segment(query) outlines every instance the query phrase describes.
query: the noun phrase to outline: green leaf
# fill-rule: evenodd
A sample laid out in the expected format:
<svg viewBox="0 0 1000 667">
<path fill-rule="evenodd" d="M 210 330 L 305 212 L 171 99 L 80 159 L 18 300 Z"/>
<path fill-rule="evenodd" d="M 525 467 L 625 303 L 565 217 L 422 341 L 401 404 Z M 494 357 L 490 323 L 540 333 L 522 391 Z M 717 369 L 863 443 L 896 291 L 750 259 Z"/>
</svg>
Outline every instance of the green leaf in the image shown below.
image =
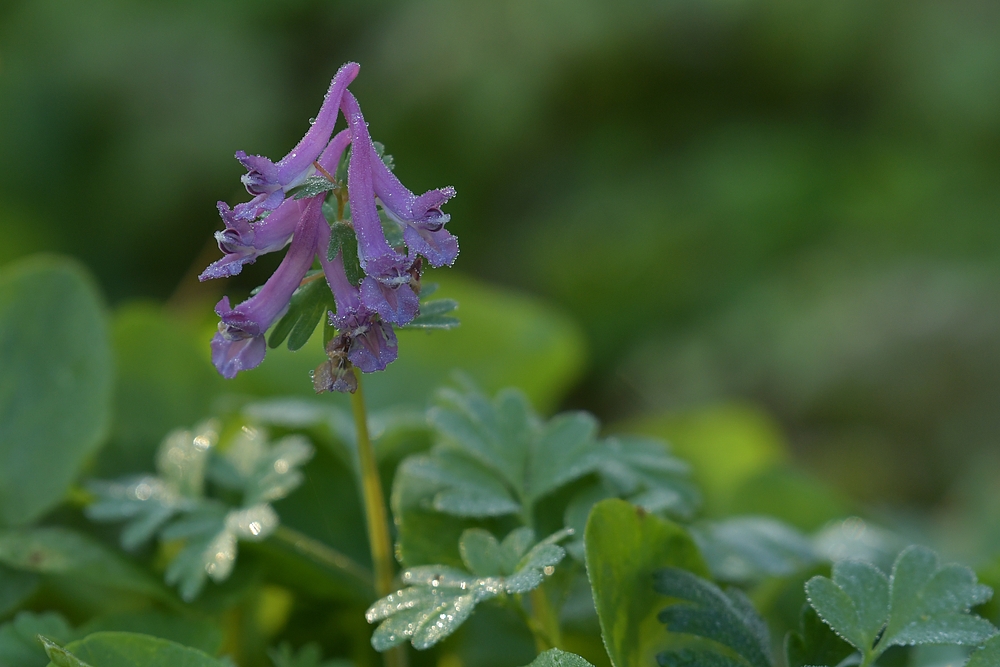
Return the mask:
<svg viewBox="0 0 1000 667">
<path fill-rule="evenodd" d="M 808 538 L 786 524 L 768 517 L 739 517 L 715 522 L 706 522 L 692 529 L 692 533 L 710 567 L 714 579 L 732 583 L 756 583 L 766 578 L 789 576 L 815 565 L 819 560 Z"/>
<path fill-rule="evenodd" d="M 534 502 L 562 486 L 594 470 L 599 462 L 595 438 L 597 422 L 590 414 L 581 412 L 563 413 L 544 423 L 530 407 L 525 394 L 509 388 L 500 392 L 493 402 L 475 392 L 462 393 L 448 390 L 439 393 L 441 406 L 430 410 L 429 419 L 442 443 L 435 450 L 453 451 L 475 461 L 503 479 L 516 496 L 524 512 L 530 511 Z"/>
<path fill-rule="evenodd" d="M 69 644 L 64 648 L 77 659 L 95 667 L 201 667 L 224 667 L 224 663 L 196 649 L 178 644 L 167 640 L 136 633 L 122 632 L 99 632 Z M 53 665 L 62 666 L 53 659 Z"/>
<path fill-rule="evenodd" d="M 458 558 L 447 558 L 444 554 L 458 539 L 464 529 L 473 525 L 455 519 L 478 519 L 516 515 L 530 517 L 537 501 L 593 470 L 600 461 L 594 436 L 596 422 L 586 413 L 564 413 L 545 423 L 532 411 L 523 394 L 514 390 L 504 390 L 492 402 L 477 393 L 441 392 L 442 406 L 431 411 L 429 419 L 439 442 L 428 454 L 409 457 L 399 467 L 393 484 L 392 505 L 398 528 L 398 546 L 403 562 L 410 564 L 442 562 L 458 565 Z"/>
<path fill-rule="evenodd" d="M 361 268 L 358 253 L 358 242 L 356 234 L 352 226 L 345 222 L 339 221 L 331 225 L 331 237 L 327 252 L 328 261 L 333 261 L 339 252 L 343 252 L 343 263 L 348 281 L 355 286 L 360 285 L 365 275 Z"/>
<path fill-rule="evenodd" d="M 303 347 L 311 336 L 316 326 L 329 310 L 336 310 L 332 294 L 321 272 L 310 272 L 307 276 L 308 282 L 296 289 L 291 298 L 288 310 L 282 318 L 274 325 L 268 338 L 268 345 L 273 348 L 279 346 L 287 337 L 289 350 L 296 351 Z"/>
<path fill-rule="evenodd" d="M 183 424 L 195 424 L 209 416 L 213 397 L 223 389 L 224 380 L 206 360 L 204 340 L 192 325 L 173 312 L 153 303 L 141 302 L 124 305 L 116 311 L 112 320 L 116 377 L 114 396 L 114 418 L 110 441 L 100 450 L 91 476 L 107 479 L 152 469 L 157 449 L 165 434 Z"/>
<path fill-rule="evenodd" d="M 207 421 L 192 430 L 176 430 L 167 435 L 161 444 L 156 459 L 159 477 L 147 476 L 115 482 L 92 481 L 86 486 L 97 496 L 97 500 L 86 508 L 87 517 L 95 521 L 109 521 L 128 520 L 121 535 L 121 545 L 127 550 L 133 550 L 148 540 L 177 513 L 194 510 L 203 493 L 206 468 L 210 451 L 217 441 L 219 424 Z"/>
<path fill-rule="evenodd" d="M 422 329 L 452 329 L 460 325 L 460 319 L 447 315 L 458 308 L 458 303 L 451 299 L 441 299 L 421 303 L 419 315 L 403 328 Z"/>
<path fill-rule="evenodd" d="M 729 657 L 739 656 L 754 667 L 771 667 L 773 663 L 769 653 L 769 638 L 766 624 L 743 593 L 736 588 L 724 592 L 710 582 L 682 569 L 670 567 L 656 571 L 653 589 L 661 594 L 679 600 L 661 611 L 658 617 L 670 632 L 702 637 L 729 649 L 733 656 L 724 651 L 712 651 L 706 648 L 704 652 L 716 652 Z M 681 664 L 678 649 L 672 649 L 658 656 L 660 664 Z"/>
<path fill-rule="evenodd" d="M 216 622 L 203 617 L 189 617 L 148 609 L 113 613 L 94 618 L 79 628 L 77 635 L 81 637 L 100 632 L 117 631 L 143 634 L 168 640 L 213 654 L 217 653 L 222 646 L 223 632 Z"/>
<path fill-rule="evenodd" d="M 598 452 L 600 459 L 598 471 L 605 485 L 612 493 L 651 512 L 663 512 L 677 518 L 690 519 L 700 504 L 701 498 L 700 493 L 690 478 L 690 466 L 685 462 L 670 455 L 666 443 L 656 439 L 633 436 L 618 436 L 607 439 Z"/>
<path fill-rule="evenodd" d="M 163 601 L 171 605 L 176 600 L 142 569 L 85 535 L 61 527 L 43 527 L 39 528 L 0 531 L 0 563 L 12 568 L 63 579 L 74 584 L 83 583 L 103 588 L 133 593 Z"/>
<path fill-rule="evenodd" d="M 939 565 L 938 557 L 930 549 L 914 546 L 903 551 L 896 560 L 890 584 L 891 596 L 888 622 L 879 646 L 910 645 L 926 643 L 941 644 L 978 645 L 998 632 L 987 620 L 968 613 L 971 607 L 984 603 L 992 597 L 992 589 L 978 583 L 972 569 L 956 564 Z"/>
<path fill-rule="evenodd" d="M 110 426 L 112 367 L 110 343 L 103 303 L 95 285 L 83 268 L 71 260 L 46 257 L 26 260 L 6 268 L 0 275 L 0 456 L 0 525 L 20 525 L 32 522 L 60 502 L 83 465 L 99 448 Z"/>
<path fill-rule="evenodd" d="M 531 535 L 520 529 L 504 540 L 506 548 L 476 531 L 465 531 L 462 552 L 475 551 L 474 562 L 489 568 L 496 566 L 499 570 L 497 575 L 478 577 L 460 569 L 441 565 L 422 566 L 408 569 L 402 573 L 401 579 L 408 587 L 378 601 L 367 610 L 366 617 L 369 623 L 381 622 L 372 637 L 372 646 L 379 651 L 384 651 L 409 639 L 414 647 L 421 650 L 428 648 L 452 633 L 469 617 L 477 604 L 502 594 L 521 594 L 537 588 L 565 556 L 565 550 L 554 543 L 568 536 L 567 531 L 560 531 L 536 544 L 509 569 L 512 557 L 523 553 L 525 538 Z M 490 563 L 475 560 L 491 551 Z"/>
<path fill-rule="evenodd" d="M 689 534 L 679 526 L 619 499 L 607 499 L 594 506 L 587 523 L 585 537 L 586 564 L 605 645 L 614 667 L 647 667 L 654 663 L 656 654 L 669 647 L 668 638 L 656 616 L 665 602 L 652 588 L 654 572 L 664 566 L 677 566 L 705 576 L 709 572 Z"/>
<path fill-rule="evenodd" d="M 297 435 L 288 436 L 273 443 L 269 441 L 266 432 L 246 426 L 230 441 L 222 457 L 215 460 L 211 472 L 214 481 L 243 492 L 242 506 L 247 507 L 278 500 L 287 496 L 303 482 L 303 475 L 300 468 L 312 458 L 314 451 L 312 446 L 304 437 Z"/>
<path fill-rule="evenodd" d="M 888 615 L 889 605 L 889 581 L 882 572 L 872 565 L 859 561 L 841 561 L 834 564 L 831 579 L 819 576 L 810 579 L 805 587 L 809 602 L 824 621 L 839 635 L 865 655 L 872 650 L 875 639 L 881 631 Z"/>
<path fill-rule="evenodd" d="M 391 171 L 394 170 L 394 159 L 392 155 L 386 153 L 385 146 L 380 142 L 375 141 L 373 143 L 376 153 L 380 158 L 385 166 Z"/>
<path fill-rule="evenodd" d="M 341 659 L 322 661 L 322 650 L 319 642 L 310 642 L 304 645 L 296 653 L 289 642 L 283 642 L 279 647 L 268 650 L 268 655 L 271 659 L 275 667 L 351 667 L 352 662 Z"/>
<path fill-rule="evenodd" d="M 292 196 L 297 200 L 315 196 L 334 189 L 339 186 L 332 182 L 327 177 L 320 175 L 309 177 L 300 185 L 290 190 L 287 194 Z"/>
<path fill-rule="evenodd" d="M 527 667 L 592 667 L 594 666 L 582 657 L 578 655 L 553 648 L 543 652 L 533 661 Z"/>
<path fill-rule="evenodd" d="M 459 543 L 459 549 L 462 560 L 468 570 L 477 576 L 481 577 L 500 576 L 503 572 L 503 559 L 500 548 L 500 544 L 492 534 L 482 528 L 473 528 L 467 530 L 463 533 Z"/>
<path fill-rule="evenodd" d="M 955 564 L 941 566 L 936 555 L 928 549 L 912 545 L 898 556 L 889 580 L 874 566 L 860 562 L 843 561 L 834 564 L 832 580 L 816 576 L 805 585 L 809 601 L 821 618 L 841 636 L 861 651 L 869 662 L 893 645 L 940 644 L 979 645 L 998 631 L 987 621 L 969 613 L 970 608 L 989 599 L 992 593 L 990 588 L 977 583 L 975 575 L 969 568 Z"/>
<path fill-rule="evenodd" d="M 799 633 L 791 632 L 786 636 L 785 645 L 786 660 L 788 667 L 834 666 L 838 665 L 851 654 L 856 652 L 853 647 L 842 639 L 823 621 L 812 607 L 807 604 L 802 609 Z"/>
<path fill-rule="evenodd" d="M 68 650 L 52 640 L 40 634 L 36 637 L 43 647 L 46 654 L 50 661 L 50 665 L 57 667 L 92 667 L 88 664 L 75 656 Z"/>
<path fill-rule="evenodd" d="M 964 667 L 995 667 L 1000 664 L 1000 634 L 986 642 L 983 646 L 972 653 L 968 662 Z"/>
<path fill-rule="evenodd" d="M 39 584 L 39 576 L 34 573 L 14 570 L 0 564 L 0 617 L 5 617 L 11 612 L 19 607 L 36 592 Z"/>
<path fill-rule="evenodd" d="M 41 634 L 61 642 L 69 641 L 74 633 L 64 617 L 54 612 L 36 613 L 22 611 L 11 621 L 0 626 L 0 665 L 7 667 L 43 667 L 49 662 L 44 649 L 36 637 Z"/>
</svg>

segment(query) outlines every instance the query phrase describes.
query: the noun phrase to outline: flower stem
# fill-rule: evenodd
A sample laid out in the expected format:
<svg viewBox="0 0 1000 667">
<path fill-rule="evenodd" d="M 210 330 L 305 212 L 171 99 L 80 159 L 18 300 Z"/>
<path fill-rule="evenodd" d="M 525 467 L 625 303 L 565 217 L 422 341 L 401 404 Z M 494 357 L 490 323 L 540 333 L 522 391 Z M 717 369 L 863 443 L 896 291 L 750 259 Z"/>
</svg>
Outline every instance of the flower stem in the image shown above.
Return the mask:
<svg viewBox="0 0 1000 667">
<path fill-rule="evenodd" d="M 551 648 L 560 648 L 561 640 L 561 634 L 557 615 L 550 602 L 543 585 L 531 591 L 530 595 L 532 610 L 532 618 L 537 625 L 544 629 L 544 636 L 550 646 L 544 648 L 539 644 L 539 652 Z"/>
<path fill-rule="evenodd" d="M 368 429 L 366 408 L 363 394 L 361 373 L 354 369 L 357 380 L 357 389 L 351 396 L 351 404 L 356 430 L 360 478 L 367 522 L 367 529 L 374 573 L 375 592 L 381 598 L 391 593 L 395 566 L 386 505 L 377 464 Z M 405 645 L 387 651 L 383 656 L 386 667 L 406 667 L 407 659 Z"/>
</svg>

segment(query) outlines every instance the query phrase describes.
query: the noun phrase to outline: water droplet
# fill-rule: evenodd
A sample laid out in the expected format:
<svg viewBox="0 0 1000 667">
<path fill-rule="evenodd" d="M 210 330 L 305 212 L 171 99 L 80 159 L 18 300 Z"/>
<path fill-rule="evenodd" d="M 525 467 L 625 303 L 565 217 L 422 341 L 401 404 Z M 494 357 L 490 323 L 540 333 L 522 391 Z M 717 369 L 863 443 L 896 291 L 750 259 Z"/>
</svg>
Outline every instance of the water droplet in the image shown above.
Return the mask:
<svg viewBox="0 0 1000 667">
<path fill-rule="evenodd" d="M 283 459 L 278 459 L 274 462 L 273 467 L 276 473 L 281 474 L 287 473 L 289 469 L 289 465 L 287 461 Z"/>
</svg>

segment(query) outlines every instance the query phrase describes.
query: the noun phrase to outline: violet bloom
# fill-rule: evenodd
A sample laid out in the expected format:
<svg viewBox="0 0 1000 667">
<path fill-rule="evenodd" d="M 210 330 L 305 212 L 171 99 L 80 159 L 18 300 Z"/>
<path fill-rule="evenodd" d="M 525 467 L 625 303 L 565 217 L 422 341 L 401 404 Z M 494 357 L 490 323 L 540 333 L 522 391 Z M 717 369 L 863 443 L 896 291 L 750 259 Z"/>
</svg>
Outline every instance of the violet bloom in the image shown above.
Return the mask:
<svg viewBox="0 0 1000 667">
<path fill-rule="evenodd" d="M 359 258 L 367 275 L 362 286 L 362 299 L 367 308 L 376 312 L 386 321 L 399 325 L 408 324 L 417 315 L 419 308 L 418 298 L 410 285 L 412 266 L 418 254 L 425 255 L 433 266 L 452 264 L 458 252 L 457 240 L 442 228 L 449 217 L 439 209 L 454 193 L 454 188 L 433 190 L 417 198 L 399 182 L 383 163 L 376 152 L 358 103 L 349 91 L 344 94 L 342 106 L 352 136 L 352 150 L 348 173 L 348 186 L 353 224 L 359 241 Z M 388 214 L 404 227 L 404 235 L 409 251 L 405 257 L 392 248 L 386 240 L 376 205 L 376 197 L 382 200 Z"/>
<path fill-rule="evenodd" d="M 215 234 L 217 242 L 225 256 L 207 267 L 199 277 L 200 281 L 237 275 L 245 264 L 253 264 L 258 256 L 284 248 L 290 240 L 294 229 L 301 216 L 303 202 L 291 199 L 285 201 L 267 217 L 257 222 L 249 222 L 236 216 L 224 202 L 218 202 L 217 206 L 226 228 Z"/>
<path fill-rule="evenodd" d="M 233 214 L 239 219 L 252 220 L 265 211 L 273 210 L 281 204 L 287 191 L 303 182 L 316 171 L 312 164 L 321 154 L 330 140 L 337 118 L 342 97 L 347 87 L 357 75 L 360 67 L 357 63 L 346 63 L 335 75 L 317 117 L 304 137 L 287 155 L 276 163 L 263 156 L 251 156 L 242 151 L 236 152 L 236 158 L 249 172 L 240 178 L 250 194 L 255 195 L 252 201 L 236 206 Z"/>
<path fill-rule="evenodd" d="M 297 289 L 313 261 L 317 246 L 317 220 L 322 221 L 322 196 L 310 199 L 295 227 L 290 248 L 276 271 L 256 294 L 234 308 L 230 307 L 228 297 L 223 297 L 215 308 L 221 319 L 218 331 L 211 342 L 213 363 L 224 378 L 231 379 L 240 371 L 254 368 L 262 362 L 266 351 L 265 333 L 286 310 L 293 292 Z"/>
<path fill-rule="evenodd" d="M 383 370 L 398 356 L 398 341 L 390 323 L 381 320 L 377 312 L 370 309 L 364 304 L 361 290 L 349 283 L 343 265 L 343 255 L 341 251 L 332 261 L 328 260 L 323 252 L 319 254 L 327 281 L 334 296 L 337 314 L 330 313 L 330 322 L 339 332 L 326 349 L 332 360 L 339 355 L 344 356 L 362 372 L 374 372 Z M 319 245 L 322 249 L 329 240 L 330 232 L 328 227 L 319 231 Z"/>
</svg>

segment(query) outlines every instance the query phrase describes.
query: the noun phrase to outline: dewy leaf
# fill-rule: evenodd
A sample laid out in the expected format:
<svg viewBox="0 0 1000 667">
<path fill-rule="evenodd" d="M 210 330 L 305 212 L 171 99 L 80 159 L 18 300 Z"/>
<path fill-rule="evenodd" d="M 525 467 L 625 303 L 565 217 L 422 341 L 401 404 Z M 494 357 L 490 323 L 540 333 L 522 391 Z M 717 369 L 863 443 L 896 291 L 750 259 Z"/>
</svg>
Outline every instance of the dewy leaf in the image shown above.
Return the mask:
<svg viewBox="0 0 1000 667">
<path fill-rule="evenodd" d="M 585 536 L 586 564 L 605 646 L 614 667 L 647 667 L 654 664 L 657 654 L 672 646 L 657 616 L 666 601 L 652 589 L 654 572 L 664 566 L 677 566 L 701 575 L 708 575 L 708 570 L 693 540 L 682 527 L 618 499 L 607 499 L 594 506 L 587 523 Z"/>
<path fill-rule="evenodd" d="M 788 576 L 816 564 L 819 560 L 808 538 L 787 524 L 768 517 L 738 517 L 720 521 L 703 523 L 692 529 L 692 534 L 710 567 L 714 579 L 732 583 L 756 583 L 768 577 Z"/>
<path fill-rule="evenodd" d="M 401 580 L 410 586 L 380 600 L 367 610 L 366 617 L 369 623 L 381 622 L 372 637 L 372 646 L 379 651 L 384 651 L 409 639 L 416 649 L 426 649 L 452 633 L 468 618 L 477 604 L 502 594 L 521 594 L 538 587 L 565 555 L 565 550 L 554 543 L 569 535 L 562 530 L 535 545 L 510 570 L 505 566 L 513 554 L 523 554 L 523 540 L 528 534 L 522 530 L 515 530 L 507 539 L 513 538 L 506 550 L 488 533 L 474 529 L 463 533 L 461 549 L 464 557 L 471 554 L 470 560 L 479 568 L 498 571 L 497 575 L 477 576 L 456 568 L 440 565 L 422 566 L 409 569 L 402 573 Z"/>
<path fill-rule="evenodd" d="M 500 576 L 503 572 L 503 560 L 500 549 L 500 544 L 492 534 L 482 528 L 474 528 L 464 531 L 459 543 L 459 549 L 463 562 L 469 571 L 480 577 Z"/>
<path fill-rule="evenodd" d="M 124 549 L 132 550 L 148 540 L 178 512 L 190 511 L 196 508 L 198 499 L 202 496 L 209 451 L 218 440 L 218 425 L 213 422 L 206 422 L 193 431 L 179 430 L 170 433 L 164 440 L 157 453 L 156 462 L 160 477 L 147 476 L 115 482 L 91 481 L 87 487 L 99 498 L 85 510 L 89 519 L 96 521 L 128 520 L 120 538 Z"/>
<path fill-rule="evenodd" d="M 304 181 L 301 185 L 289 191 L 288 194 L 294 195 L 294 199 L 301 199 L 315 196 L 339 187 L 324 176 L 311 176 Z"/>
<path fill-rule="evenodd" d="M 108 327 L 101 297 L 92 280 L 82 267 L 72 260 L 47 257 L 26 260 L 5 268 L 0 275 L 0 463 L 0 525 L 24 525 L 36 519 L 60 502 L 86 460 L 93 456 L 105 438 L 109 426 L 112 390 L 112 363 Z"/>
<path fill-rule="evenodd" d="M 178 644 L 167 640 L 136 633 L 120 632 L 98 632 L 67 645 L 66 649 L 78 659 L 96 667 L 201 667 L 224 667 L 224 663 L 196 649 Z"/>
<path fill-rule="evenodd" d="M 893 645 L 940 644 L 979 645 L 998 632 L 986 619 L 968 613 L 970 608 L 988 601 L 992 595 L 992 589 L 978 583 L 974 571 L 957 563 L 940 566 L 936 554 L 928 549 L 915 546 L 903 551 L 896 560 L 890 584 L 890 608 L 888 624 L 879 645 L 887 647 Z"/>
<path fill-rule="evenodd" d="M 563 651 L 553 648 L 542 653 L 526 667 L 594 667 L 587 660 L 576 654 Z"/>
<path fill-rule="evenodd" d="M 997 667 L 1000 663 L 1000 635 L 997 635 L 988 641 L 980 648 L 973 652 L 968 662 L 964 667 Z"/>
<path fill-rule="evenodd" d="M 834 564 L 833 579 L 815 577 L 805 584 L 809 600 L 821 618 L 861 652 L 870 663 L 892 645 L 938 644 L 979 645 L 998 632 L 989 622 L 969 613 L 970 608 L 989 599 L 992 593 L 990 588 L 979 584 L 971 569 L 955 564 L 941 566 L 934 552 L 922 547 L 914 546 L 906 549 L 898 556 L 889 581 L 873 566 L 865 563 L 845 561 Z"/>
<path fill-rule="evenodd" d="M 809 602 L 823 621 L 864 655 L 868 655 L 887 618 L 889 606 L 889 583 L 884 574 L 871 564 L 859 561 L 839 561 L 833 565 L 832 579 L 820 576 L 814 577 L 807 582 L 805 588 Z"/>
<path fill-rule="evenodd" d="M 300 349 L 310 338 L 316 326 L 325 316 L 328 311 L 336 310 L 332 294 L 321 272 L 307 274 L 307 283 L 298 288 L 291 297 L 288 310 L 282 318 L 274 325 L 268 338 L 268 347 L 275 348 L 288 338 L 288 348 L 293 351 Z"/>
<path fill-rule="evenodd" d="M 853 647 L 838 636 L 818 615 L 813 607 L 807 604 L 803 607 L 799 632 L 790 632 L 786 637 L 785 644 L 786 662 L 788 667 L 836 666 L 855 651 Z"/>
<path fill-rule="evenodd" d="M 692 635 L 710 640 L 725 647 L 754 667 L 769 667 L 773 664 L 769 652 L 769 642 L 766 624 L 743 593 L 737 589 L 731 589 L 725 593 L 710 582 L 687 571 L 676 568 L 665 568 L 655 572 L 653 588 L 660 594 L 680 600 L 662 610 L 658 616 L 670 632 Z M 657 657 L 661 665 L 680 664 L 677 649 L 670 649 Z M 711 651 L 705 648 L 704 653 L 714 652 L 729 657 L 725 651 Z"/>
<path fill-rule="evenodd" d="M 67 642 L 74 632 L 62 616 L 54 612 L 37 613 L 22 611 L 12 620 L 0 626 L 0 665 L 7 667 L 43 667 L 49 662 L 44 650 L 37 638 L 40 634 L 53 639 L 58 642 Z"/>
<path fill-rule="evenodd" d="M 49 638 L 39 634 L 37 638 L 44 650 L 52 665 L 56 667 L 91 667 L 91 666 L 71 653 L 68 649 L 64 648 Z"/>
</svg>

